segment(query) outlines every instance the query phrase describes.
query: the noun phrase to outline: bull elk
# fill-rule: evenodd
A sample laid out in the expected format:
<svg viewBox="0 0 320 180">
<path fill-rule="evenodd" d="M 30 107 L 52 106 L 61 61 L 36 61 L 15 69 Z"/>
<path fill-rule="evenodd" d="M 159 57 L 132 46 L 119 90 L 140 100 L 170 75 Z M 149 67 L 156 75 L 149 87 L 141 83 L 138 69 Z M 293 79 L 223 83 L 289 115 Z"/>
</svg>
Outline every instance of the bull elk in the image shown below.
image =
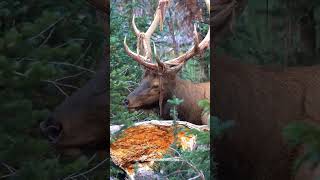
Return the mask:
<svg viewBox="0 0 320 180">
<path fill-rule="evenodd" d="M 229 57 L 225 57 L 215 58 L 213 62 L 214 69 L 213 74 L 214 92 L 213 96 L 214 102 L 213 106 L 214 110 L 214 114 L 222 119 L 233 119 L 236 125 L 219 141 L 215 141 L 216 156 L 218 161 L 218 175 L 223 179 L 240 179 L 255 180 L 259 179 L 286 180 L 292 179 L 299 180 L 311 180 L 320 174 L 320 166 L 316 169 L 307 169 L 311 168 L 305 165 L 299 171 L 294 179 L 291 169 L 293 166 L 293 161 L 302 149 L 298 148 L 295 150 L 290 149 L 283 138 L 282 133 L 283 128 L 289 123 L 293 121 L 303 121 L 310 122 L 316 125 L 320 125 L 320 66 L 306 67 L 289 67 L 283 71 L 281 68 L 243 64 L 233 60 Z"/>
<path fill-rule="evenodd" d="M 125 52 L 134 60 L 145 68 L 144 76 L 139 86 L 132 92 L 128 96 L 124 102 L 129 110 L 140 109 L 145 109 L 146 107 L 155 106 L 158 102 L 160 110 L 160 116 L 165 119 L 169 118 L 170 107 L 166 100 L 170 99 L 173 95 L 185 101 L 178 107 L 179 118 L 195 124 L 207 124 L 207 118 L 201 117 L 202 111 L 200 107 L 198 107 L 197 102 L 202 99 L 210 99 L 210 82 L 196 84 L 189 81 L 180 79 L 177 74 L 188 60 L 194 56 L 203 52 L 209 47 L 210 35 L 210 28 L 204 38 L 200 43 L 195 25 L 194 27 L 194 45 L 190 50 L 176 58 L 163 62 L 156 56 L 156 63 L 153 63 L 152 58 L 152 53 L 150 40 L 151 36 L 154 32 L 159 24 L 161 29 L 164 19 L 165 9 L 168 4 L 169 0 L 160 0 L 152 23 L 145 33 L 140 31 L 135 24 L 135 17 L 132 18 L 132 25 L 138 40 L 137 47 L 138 52 L 136 53 L 129 49 L 128 45 L 126 43 L 126 38 L 124 38 L 124 44 Z M 209 0 L 205 0 L 208 10 L 210 10 L 210 4 Z M 155 45 L 154 47 L 154 54 L 156 55 Z"/>
</svg>

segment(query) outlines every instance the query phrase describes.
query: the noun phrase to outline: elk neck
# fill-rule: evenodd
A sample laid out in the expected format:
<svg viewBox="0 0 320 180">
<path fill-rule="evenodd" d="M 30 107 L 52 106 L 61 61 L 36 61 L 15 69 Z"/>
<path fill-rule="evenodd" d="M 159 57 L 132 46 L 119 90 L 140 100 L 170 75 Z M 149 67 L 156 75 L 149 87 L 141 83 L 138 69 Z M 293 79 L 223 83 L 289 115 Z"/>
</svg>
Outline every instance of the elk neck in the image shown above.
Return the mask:
<svg viewBox="0 0 320 180">
<path fill-rule="evenodd" d="M 183 99 L 185 104 L 193 105 L 195 104 L 197 100 L 206 99 L 210 99 L 210 82 L 200 83 L 194 83 L 189 80 L 184 80 L 180 78 L 177 76 L 174 82 L 170 85 L 171 87 L 167 89 L 165 93 L 164 94 L 164 99 L 163 103 L 166 104 L 167 100 L 173 98 L 171 97 L 175 96 L 180 99 Z"/>
</svg>

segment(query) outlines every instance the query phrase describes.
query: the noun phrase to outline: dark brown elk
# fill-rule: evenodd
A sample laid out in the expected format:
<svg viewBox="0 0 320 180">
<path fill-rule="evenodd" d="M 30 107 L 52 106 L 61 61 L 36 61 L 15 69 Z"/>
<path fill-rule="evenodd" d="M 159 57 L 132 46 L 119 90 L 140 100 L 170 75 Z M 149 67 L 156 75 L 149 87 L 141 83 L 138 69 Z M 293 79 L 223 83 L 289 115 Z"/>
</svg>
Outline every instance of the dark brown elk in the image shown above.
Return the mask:
<svg viewBox="0 0 320 180">
<path fill-rule="evenodd" d="M 48 138 L 53 145 L 62 152 L 68 152 L 73 154 L 81 149 L 105 150 L 107 146 L 108 122 L 107 120 L 108 116 L 108 102 L 107 81 L 108 73 L 107 62 L 108 48 L 106 48 L 104 59 L 99 63 L 99 67 L 95 75 L 85 85 L 68 97 L 58 106 L 57 106 L 48 119 L 40 123 L 40 128 L 43 134 L 48 137 Z M 97 0 L 87 1 L 97 8 L 103 15 L 103 23 L 107 25 L 107 18 L 106 20 L 107 13 L 108 1 Z M 108 32 L 108 28 L 106 25 L 104 31 Z"/>
<path fill-rule="evenodd" d="M 214 58 L 213 65 L 213 81 L 214 87 L 213 102 L 214 114 L 222 119 L 231 119 L 235 121 L 235 126 L 220 140 L 215 142 L 216 155 L 218 162 L 218 175 L 223 179 L 238 179 L 255 180 L 259 179 L 286 180 L 293 179 L 292 174 L 293 160 L 297 157 L 299 150 L 291 150 L 287 145 L 282 135 L 283 128 L 289 123 L 293 121 L 305 121 L 320 125 L 320 66 L 306 67 L 291 67 L 286 69 L 271 67 L 243 64 L 233 60 L 229 57 Z M 306 179 L 311 180 L 315 175 L 320 173 L 320 166 L 316 170 L 308 169 L 306 165 L 300 169 L 295 179 L 299 180 Z"/>
<path fill-rule="evenodd" d="M 165 7 L 167 6 L 168 0 L 160 0 L 153 21 L 148 29 L 145 33 L 139 31 L 135 24 L 134 17 L 133 15 L 132 24 L 133 28 L 138 40 L 138 52 L 136 53 L 130 50 L 126 43 L 126 37 L 124 41 L 125 50 L 127 54 L 145 68 L 144 76 L 139 86 L 133 92 L 132 91 L 124 102 L 129 110 L 138 109 L 144 109 L 147 107 L 159 104 L 161 117 L 167 119 L 169 118 L 169 111 L 170 107 L 166 100 L 170 99 L 174 95 L 179 98 L 185 100 L 182 104 L 178 106 L 178 113 L 182 119 L 195 124 L 207 124 L 207 118 L 202 117 L 202 109 L 197 104 L 198 101 L 204 99 L 210 99 L 210 82 L 196 84 L 189 81 L 180 79 L 177 74 L 188 60 L 194 56 L 201 53 L 209 47 L 210 35 L 210 29 L 204 39 L 199 43 L 198 35 L 195 25 L 194 32 L 194 45 L 190 50 L 176 58 L 163 62 L 160 59 L 156 58 L 156 63 L 152 63 L 152 53 L 150 40 L 151 36 L 159 24 L 163 23 L 165 11 Z M 206 4 L 208 9 L 210 8 L 210 4 L 209 0 L 206 0 Z M 156 54 L 155 46 L 154 48 L 154 54 Z"/>
<path fill-rule="evenodd" d="M 57 148 L 62 150 L 83 148 L 90 149 L 90 148 L 97 149 L 101 149 L 106 148 L 107 134 L 107 104 L 108 100 L 107 93 L 107 79 L 106 63 L 104 63 L 96 73 L 96 75 L 80 89 L 74 93 L 55 109 L 51 116 L 45 121 L 41 123 L 40 127 L 42 131 Z"/>
</svg>

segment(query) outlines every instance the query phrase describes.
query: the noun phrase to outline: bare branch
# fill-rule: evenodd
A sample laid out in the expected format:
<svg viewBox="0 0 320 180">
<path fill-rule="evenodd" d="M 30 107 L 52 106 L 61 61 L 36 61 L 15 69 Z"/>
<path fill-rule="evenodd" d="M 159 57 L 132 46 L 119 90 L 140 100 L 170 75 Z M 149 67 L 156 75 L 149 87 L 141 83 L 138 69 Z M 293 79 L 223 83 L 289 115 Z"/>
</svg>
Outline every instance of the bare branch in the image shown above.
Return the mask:
<svg viewBox="0 0 320 180">
<path fill-rule="evenodd" d="M 60 85 L 56 85 L 58 84 L 53 81 L 45 80 L 43 80 L 43 82 L 47 82 L 53 84 L 64 96 L 68 97 L 69 96 L 63 89 L 58 86 Z"/>
<path fill-rule="evenodd" d="M 53 27 L 49 33 L 46 39 L 43 41 L 39 47 L 41 47 L 46 44 L 51 37 L 55 29 L 55 27 Z"/>
<path fill-rule="evenodd" d="M 79 69 L 90 72 L 91 73 L 95 74 L 96 72 L 90 69 L 84 67 L 69 63 L 61 62 L 57 62 L 51 61 L 46 63 L 51 64 L 60 65 L 69 66 Z M 39 60 L 30 58 L 15 58 L 15 60 L 19 61 L 17 62 L 28 61 L 37 61 L 41 62 Z"/>
<path fill-rule="evenodd" d="M 64 178 L 63 180 L 73 179 L 79 177 L 83 177 L 87 174 L 88 174 L 96 169 L 102 165 L 108 160 L 110 159 L 108 158 L 107 158 L 103 160 L 95 166 L 86 171 L 83 172 L 78 174 L 72 175 L 70 175 Z"/>
<path fill-rule="evenodd" d="M 28 39 L 28 40 L 32 40 L 40 36 L 44 33 L 49 30 L 53 27 L 55 26 L 60 22 L 66 18 L 66 16 L 63 16 L 61 17 L 47 27 L 36 35 Z"/>
<path fill-rule="evenodd" d="M 81 75 L 85 73 L 85 71 L 81 71 L 83 72 L 80 72 L 76 74 L 72 75 L 59 78 L 54 80 L 54 81 L 58 82 L 56 81 L 61 81 L 65 79 L 73 78 Z"/>
</svg>

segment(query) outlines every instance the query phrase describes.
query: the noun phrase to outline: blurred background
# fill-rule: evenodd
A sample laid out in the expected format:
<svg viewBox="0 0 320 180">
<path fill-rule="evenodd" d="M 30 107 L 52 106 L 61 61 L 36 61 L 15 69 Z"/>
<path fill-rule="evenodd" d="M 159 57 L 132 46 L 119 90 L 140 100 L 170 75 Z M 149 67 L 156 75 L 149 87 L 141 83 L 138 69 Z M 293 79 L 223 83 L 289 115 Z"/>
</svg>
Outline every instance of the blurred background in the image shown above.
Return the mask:
<svg viewBox="0 0 320 180">
<path fill-rule="evenodd" d="M 91 7 L 85 0 L 75 1 L 56 0 L 52 1 L 30 0 L 1 0 L 0 5 L 0 111 L 1 116 L 0 125 L 0 179 L 19 179 L 42 180 L 80 178 L 97 179 L 106 177 L 106 170 L 93 170 L 82 175 L 81 173 L 93 167 L 97 160 L 97 154 L 87 156 L 83 155 L 76 159 L 60 157 L 49 144 L 46 139 L 41 136 L 39 129 L 39 122 L 45 120 L 54 108 L 84 84 L 94 73 L 98 61 L 103 58 L 103 43 L 105 35 L 103 33 L 103 24 L 98 22 L 95 8 Z"/>
<path fill-rule="evenodd" d="M 217 54 L 226 53 L 244 61 L 244 62 L 260 64 L 277 64 L 285 66 L 306 66 L 320 64 L 320 25 L 320 2 L 316 0 L 306 2 L 301 0 L 287 0 L 283 1 L 271 0 L 259 0 L 255 1 L 251 0 L 248 1 L 242 0 L 237 4 L 244 5 L 241 10 L 237 10 L 233 17 L 229 19 L 231 32 L 226 39 L 217 38 Z M 219 12 L 219 6 L 217 5 L 216 10 L 212 14 Z M 217 36 L 221 36 L 221 32 L 217 31 Z M 223 0 L 216 0 L 217 4 Z"/>
</svg>

